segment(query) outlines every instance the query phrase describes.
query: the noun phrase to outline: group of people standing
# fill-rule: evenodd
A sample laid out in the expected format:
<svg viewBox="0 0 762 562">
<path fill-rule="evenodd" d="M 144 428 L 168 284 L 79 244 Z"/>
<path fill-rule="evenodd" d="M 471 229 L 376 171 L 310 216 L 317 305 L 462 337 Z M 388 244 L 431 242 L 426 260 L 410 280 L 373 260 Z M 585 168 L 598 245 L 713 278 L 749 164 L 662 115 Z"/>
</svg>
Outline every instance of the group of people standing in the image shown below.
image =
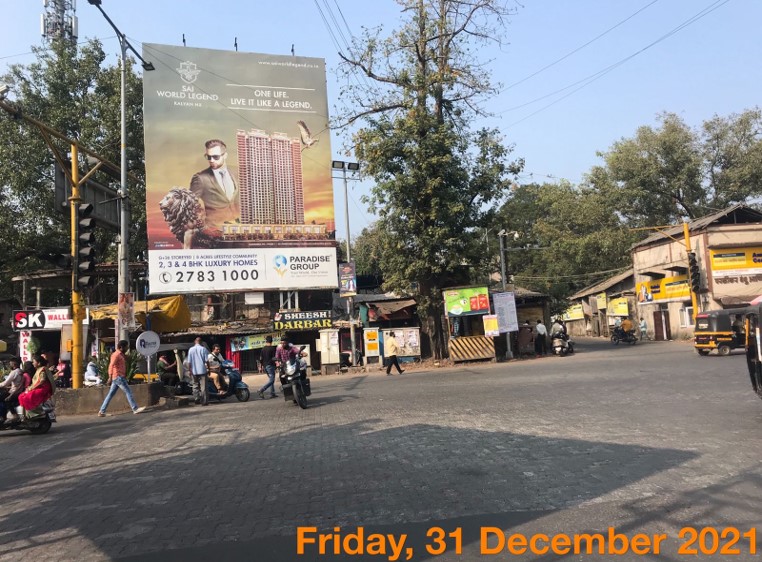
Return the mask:
<svg viewBox="0 0 762 562">
<path fill-rule="evenodd" d="M 529 321 L 525 321 L 519 328 L 518 339 L 518 356 L 530 354 L 533 345 L 533 350 L 536 357 L 543 357 L 548 355 L 549 351 L 550 343 L 549 339 L 556 333 L 561 333 L 566 334 L 567 330 L 564 322 L 558 317 L 553 323 L 549 331 L 541 319 L 538 319 L 534 327 L 530 325 Z"/>
</svg>

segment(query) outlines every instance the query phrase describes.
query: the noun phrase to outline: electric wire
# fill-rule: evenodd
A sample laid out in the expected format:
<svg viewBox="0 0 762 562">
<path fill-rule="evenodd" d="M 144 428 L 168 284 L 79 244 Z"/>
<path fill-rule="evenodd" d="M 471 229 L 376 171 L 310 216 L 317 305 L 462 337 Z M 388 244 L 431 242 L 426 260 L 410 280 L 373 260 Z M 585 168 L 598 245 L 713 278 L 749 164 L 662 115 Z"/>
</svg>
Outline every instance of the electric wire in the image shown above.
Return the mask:
<svg viewBox="0 0 762 562">
<path fill-rule="evenodd" d="M 728 3 L 731 0 L 717 0 L 711 4 L 654 41 L 632 54 L 614 63 L 603 69 L 584 78 L 555 91 L 520 105 L 505 110 L 499 113 L 500 114 L 522 108 L 557 94 L 574 87 L 578 86 L 568 93 L 522 118 L 507 126 L 512 127 L 523 122 L 574 94 L 575 93 L 606 75 L 635 57 L 668 38 L 717 9 Z"/>
<path fill-rule="evenodd" d="M 507 90 L 521 84 L 537 75 L 561 62 L 576 53 L 583 49 L 622 25 L 660 0 L 652 0 L 650 3 L 635 12 L 623 20 L 614 25 L 587 42 L 558 59 L 541 68 L 518 81 L 511 84 L 504 89 Z"/>
</svg>

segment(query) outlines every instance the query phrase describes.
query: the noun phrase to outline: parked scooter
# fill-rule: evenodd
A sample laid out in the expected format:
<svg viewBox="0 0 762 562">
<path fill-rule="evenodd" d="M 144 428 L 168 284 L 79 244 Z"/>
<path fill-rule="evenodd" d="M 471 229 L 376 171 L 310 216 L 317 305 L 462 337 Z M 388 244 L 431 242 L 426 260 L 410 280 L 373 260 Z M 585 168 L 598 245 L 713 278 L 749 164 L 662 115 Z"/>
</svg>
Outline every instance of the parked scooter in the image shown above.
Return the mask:
<svg viewBox="0 0 762 562">
<path fill-rule="evenodd" d="M 281 364 L 279 376 L 281 386 L 281 390 L 286 401 L 291 400 L 303 409 L 307 409 L 307 396 L 311 395 L 310 381 L 307 375 L 307 364 L 300 352 L 300 357 L 291 359 L 284 364 Z"/>
<path fill-rule="evenodd" d="M 222 375 L 226 378 L 228 387 L 226 392 L 220 394 L 211 379 L 208 379 L 207 386 L 207 392 L 209 399 L 213 399 L 222 400 L 234 394 L 239 401 L 244 402 L 248 401 L 250 397 L 250 391 L 248 386 L 242 379 L 240 372 L 234 368 L 232 361 L 226 360 L 221 363 Z"/>
<path fill-rule="evenodd" d="M 552 345 L 552 349 L 555 355 L 564 356 L 574 353 L 574 343 L 566 333 L 562 332 L 555 332 L 551 335 Z"/>
<path fill-rule="evenodd" d="M 635 330 L 630 330 L 626 332 L 620 327 L 615 327 L 610 339 L 614 345 L 618 345 L 620 342 L 627 343 L 634 345 L 638 341 Z"/>
<path fill-rule="evenodd" d="M 34 434 L 45 434 L 50 430 L 52 423 L 56 422 L 55 407 L 53 401 L 45 401 L 40 408 L 27 412 L 19 405 L 16 409 L 19 419 L 0 423 L 0 431 L 9 430 L 27 430 Z"/>
</svg>

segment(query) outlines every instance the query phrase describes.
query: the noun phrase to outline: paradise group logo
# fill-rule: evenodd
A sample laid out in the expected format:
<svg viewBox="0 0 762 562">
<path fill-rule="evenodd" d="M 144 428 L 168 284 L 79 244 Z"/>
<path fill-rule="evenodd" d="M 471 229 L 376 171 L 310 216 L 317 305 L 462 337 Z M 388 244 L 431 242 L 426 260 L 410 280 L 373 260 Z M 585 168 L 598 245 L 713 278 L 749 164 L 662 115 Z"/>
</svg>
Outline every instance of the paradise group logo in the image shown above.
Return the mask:
<svg viewBox="0 0 762 562">
<path fill-rule="evenodd" d="M 273 260 L 274 264 L 274 268 L 277 273 L 282 277 L 284 276 L 288 269 L 288 258 L 283 255 L 276 255 Z"/>
</svg>

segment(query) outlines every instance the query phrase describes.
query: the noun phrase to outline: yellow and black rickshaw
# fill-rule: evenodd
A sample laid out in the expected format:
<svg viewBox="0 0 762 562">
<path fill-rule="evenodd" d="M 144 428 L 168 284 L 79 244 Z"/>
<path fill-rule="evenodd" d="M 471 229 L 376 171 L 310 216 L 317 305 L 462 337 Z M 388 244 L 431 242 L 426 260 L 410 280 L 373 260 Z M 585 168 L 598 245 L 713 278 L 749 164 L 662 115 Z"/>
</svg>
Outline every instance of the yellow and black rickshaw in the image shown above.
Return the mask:
<svg viewBox="0 0 762 562">
<path fill-rule="evenodd" d="M 762 317 L 762 306 L 758 307 L 749 307 L 745 316 L 745 328 L 746 333 L 745 344 L 747 365 L 753 389 L 758 396 L 762 399 L 762 338 L 760 332 L 762 326 L 760 326 L 760 317 Z"/>
<path fill-rule="evenodd" d="M 745 344 L 744 316 L 749 311 L 749 307 L 702 312 L 696 315 L 696 319 L 694 335 L 694 346 L 699 355 L 706 356 L 715 348 L 720 356 L 728 356 L 732 349 L 743 348 Z"/>
</svg>

